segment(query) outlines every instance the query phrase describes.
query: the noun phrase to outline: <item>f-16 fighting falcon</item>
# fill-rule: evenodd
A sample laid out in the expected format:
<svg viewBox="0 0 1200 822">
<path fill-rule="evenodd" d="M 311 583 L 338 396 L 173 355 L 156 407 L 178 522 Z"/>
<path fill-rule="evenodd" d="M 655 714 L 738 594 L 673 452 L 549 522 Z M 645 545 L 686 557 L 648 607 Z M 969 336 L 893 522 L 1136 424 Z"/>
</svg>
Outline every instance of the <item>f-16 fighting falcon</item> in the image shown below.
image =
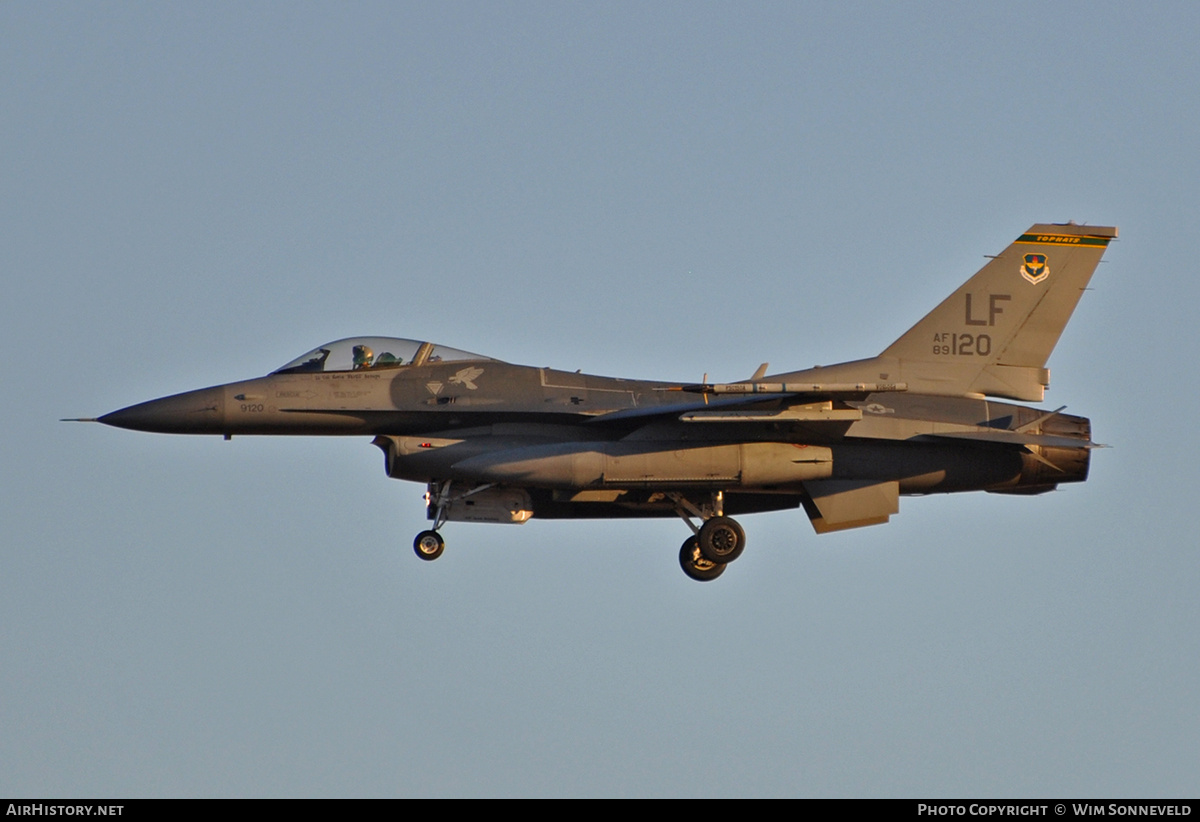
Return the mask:
<svg viewBox="0 0 1200 822">
<path fill-rule="evenodd" d="M 444 552 L 443 526 L 456 521 L 522 524 L 533 518 L 679 517 L 692 531 L 678 552 L 682 569 L 693 580 L 713 580 L 744 551 L 746 536 L 735 515 L 802 507 L 817 533 L 884 523 L 898 511 L 900 496 L 966 491 L 1035 495 L 1087 478 L 1092 443 L 1089 419 L 1005 401 L 1040 403 L 1049 384 L 1048 359 L 1116 229 L 1068 224 L 1035 224 L 875 358 L 768 375 L 766 362 L 742 382 L 693 384 L 622 379 L 517 365 L 426 341 L 381 337 L 347 338 L 318 346 L 265 376 L 152 400 L 103 415 L 99 423 L 147 432 L 221 435 L 370 436 L 382 452 L 387 476 L 425 484 L 429 529 L 417 533 L 413 546 L 419 558 L 432 561 Z"/>
</svg>

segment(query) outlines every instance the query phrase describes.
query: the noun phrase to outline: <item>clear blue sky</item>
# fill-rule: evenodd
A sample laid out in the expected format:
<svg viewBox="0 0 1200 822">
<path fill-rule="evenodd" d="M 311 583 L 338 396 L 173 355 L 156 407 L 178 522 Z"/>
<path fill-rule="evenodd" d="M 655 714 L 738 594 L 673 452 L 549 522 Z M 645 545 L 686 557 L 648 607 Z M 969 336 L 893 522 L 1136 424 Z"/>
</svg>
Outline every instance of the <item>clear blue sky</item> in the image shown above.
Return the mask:
<svg viewBox="0 0 1200 822">
<path fill-rule="evenodd" d="M 1200 477 L 1196 248 L 1200 175 L 1200 6 L 1193 3 L 441 3 L 0 3 L 0 339 L 4 340 L 0 523 L 0 796 L 514 795 L 1195 796 L 1200 779 L 1200 572 L 1194 510 Z M 631 377 L 723 380 L 874 355 L 1032 223 L 1071 220 L 1121 228 L 1054 356 L 1047 404 L 1091 417 L 1098 442 L 1089 482 L 1034 499 L 973 495 L 905 499 L 890 525 L 817 537 L 800 511 L 744 517 L 750 547 L 717 584 L 695 585 L 678 570 L 682 522 L 532 522 L 518 528 L 451 523 L 439 562 L 420 563 L 408 547 L 423 523 L 422 487 L 389 480 L 366 439 L 182 438 L 57 422 L 176 392 L 263 374 L 327 339 L 363 334 L 425 338 L 515 362 Z"/>
</svg>

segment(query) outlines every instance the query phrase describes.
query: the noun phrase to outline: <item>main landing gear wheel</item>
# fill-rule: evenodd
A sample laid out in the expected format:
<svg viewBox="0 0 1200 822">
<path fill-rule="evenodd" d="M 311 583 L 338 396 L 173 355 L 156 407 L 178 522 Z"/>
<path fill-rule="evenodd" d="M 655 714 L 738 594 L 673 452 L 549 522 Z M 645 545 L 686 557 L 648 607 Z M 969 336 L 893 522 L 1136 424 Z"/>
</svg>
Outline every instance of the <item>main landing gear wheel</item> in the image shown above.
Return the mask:
<svg viewBox="0 0 1200 822">
<path fill-rule="evenodd" d="M 697 537 L 699 551 L 704 558 L 719 565 L 724 565 L 738 558 L 745 548 L 745 534 L 740 525 L 733 519 L 723 516 L 714 516 L 704 522 Z"/>
<path fill-rule="evenodd" d="M 684 573 L 693 580 L 702 581 L 710 581 L 716 579 L 726 570 L 724 565 L 705 559 L 700 552 L 698 539 L 694 536 L 687 539 L 681 547 L 679 560 Z"/>
<path fill-rule="evenodd" d="M 413 546 L 415 554 L 422 560 L 431 561 L 440 557 L 444 549 L 444 539 L 435 531 L 427 530 L 418 534 L 414 540 Z"/>
</svg>

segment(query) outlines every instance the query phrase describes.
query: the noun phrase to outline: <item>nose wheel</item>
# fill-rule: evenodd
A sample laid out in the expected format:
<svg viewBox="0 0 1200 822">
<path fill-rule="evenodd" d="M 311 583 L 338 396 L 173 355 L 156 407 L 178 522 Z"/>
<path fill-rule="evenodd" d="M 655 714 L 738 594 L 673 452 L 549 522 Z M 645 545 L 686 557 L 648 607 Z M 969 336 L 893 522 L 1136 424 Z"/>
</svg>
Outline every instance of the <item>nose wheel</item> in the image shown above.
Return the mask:
<svg viewBox="0 0 1200 822">
<path fill-rule="evenodd" d="M 423 560 L 431 561 L 440 557 L 444 549 L 444 540 L 437 531 L 427 530 L 418 534 L 414 540 L 413 546 L 416 556 Z"/>
<path fill-rule="evenodd" d="M 425 498 L 430 517 L 434 522 L 433 529 L 420 532 L 414 539 L 413 546 L 416 557 L 426 561 L 433 561 L 443 554 L 445 542 L 437 531 L 446 521 L 446 507 L 450 499 L 452 481 L 447 481 L 429 483 Z"/>
</svg>

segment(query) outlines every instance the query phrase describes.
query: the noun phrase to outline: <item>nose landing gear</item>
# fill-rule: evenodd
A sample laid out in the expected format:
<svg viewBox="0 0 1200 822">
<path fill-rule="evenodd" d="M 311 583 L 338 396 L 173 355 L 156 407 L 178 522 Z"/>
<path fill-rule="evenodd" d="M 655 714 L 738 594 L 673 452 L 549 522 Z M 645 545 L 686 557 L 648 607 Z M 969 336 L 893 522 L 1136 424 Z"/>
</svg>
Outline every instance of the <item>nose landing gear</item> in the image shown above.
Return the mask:
<svg viewBox="0 0 1200 822">
<path fill-rule="evenodd" d="M 427 506 L 435 510 L 432 518 L 434 522 L 433 529 L 420 532 L 414 539 L 413 546 L 416 556 L 425 561 L 432 561 L 440 557 L 444 551 L 445 543 L 438 530 L 446 521 L 445 514 L 446 506 L 450 498 L 451 480 L 439 483 L 431 483 L 426 498 Z"/>
<path fill-rule="evenodd" d="M 440 557 L 444 549 L 444 540 L 437 531 L 427 530 L 419 533 L 414 540 L 413 546 L 415 554 L 422 560 L 431 561 Z"/>
</svg>

